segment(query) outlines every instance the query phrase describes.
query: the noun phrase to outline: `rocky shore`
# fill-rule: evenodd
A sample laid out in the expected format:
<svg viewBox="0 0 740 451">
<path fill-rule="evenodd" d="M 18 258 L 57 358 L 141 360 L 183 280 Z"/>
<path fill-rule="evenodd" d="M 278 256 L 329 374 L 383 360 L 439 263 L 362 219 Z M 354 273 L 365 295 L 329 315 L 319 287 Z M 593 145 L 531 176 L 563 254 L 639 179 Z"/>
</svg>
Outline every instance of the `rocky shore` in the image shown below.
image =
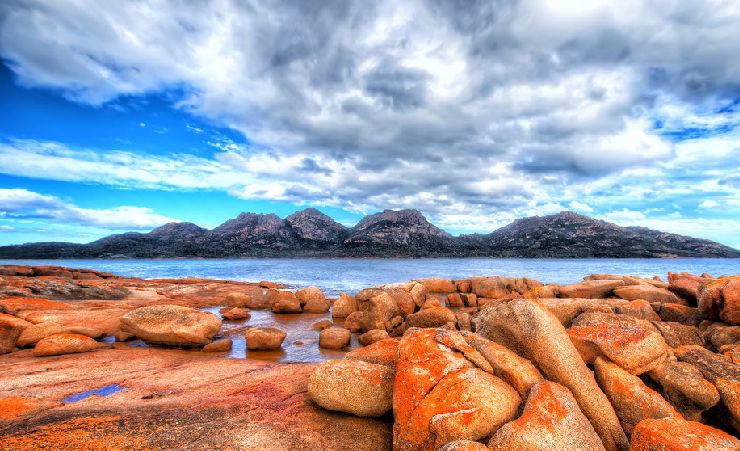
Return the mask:
<svg viewBox="0 0 740 451">
<path fill-rule="evenodd" d="M 58 267 L 0 266 L 0 449 L 183 448 L 410 450 L 556 450 L 739 449 L 740 417 L 740 276 L 669 274 L 666 280 L 594 273 L 579 284 L 560 286 L 523 278 L 488 276 L 463 280 L 425 279 L 374 287 L 328 300 L 316 286 L 292 290 L 271 282 L 249 283 L 203 279 L 143 280 L 87 270 Z M 286 364 L 295 349 L 311 350 L 310 358 Z M 246 358 L 228 358 L 242 342 Z"/>
</svg>

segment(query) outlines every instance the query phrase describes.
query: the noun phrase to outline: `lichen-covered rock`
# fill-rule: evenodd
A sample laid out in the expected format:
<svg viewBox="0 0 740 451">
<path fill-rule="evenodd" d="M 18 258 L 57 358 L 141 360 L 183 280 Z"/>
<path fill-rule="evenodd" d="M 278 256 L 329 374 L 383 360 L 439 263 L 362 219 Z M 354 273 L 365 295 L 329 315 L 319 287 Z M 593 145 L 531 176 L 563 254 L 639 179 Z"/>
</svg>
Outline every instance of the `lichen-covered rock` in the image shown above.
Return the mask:
<svg viewBox="0 0 740 451">
<path fill-rule="evenodd" d="M 391 295 L 381 290 L 380 293 L 372 297 L 368 302 L 360 306 L 367 309 L 363 313 L 362 322 L 363 330 L 367 331 L 375 329 L 379 329 L 389 331 L 393 329 L 390 327 L 390 321 L 393 317 L 400 316 L 400 309 Z"/>
<path fill-rule="evenodd" d="M 357 302 L 353 296 L 348 295 L 344 293 L 340 293 L 338 298 L 332 306 L 332 316 L 335 318 L 345 318 L 354 312 L 358 310 Z"/>
<path fill-rule="evenodd" d="M 673 417 L 675 418 L 651 419 L 646 419 L 640 422 L 633 432 L 630 451 L 653 451 L 657 450 L 674 451 L 685 450 L 708 451 L 735 451 L 740 448 L 740 441 L 725 432 L 697 422 L 689 421 Z"/>
<path fill-rule="evenodd" d="M 623 300 L 616 301 L 611 299 L 564 298 L 546 298 L 544 299 L 536 299 L 539 304 L 546 308 L 567 328 L 571 326 L 573 320 L 582 314 L 592 312 L 613 313 L 616 305 L 619 303 L 627 303 Z"/>
<path fill-rule="evenodd" d="M 638 423 L 645 418 L 660 418 L 680 416 L 670 403 L 665 400 L 661 395 L 648 387 L 636 376 L 624 370 L 618 366 L 601 358 L 597 358 L 594 366 L 598 383 L 613 405 L 625 432 L 631 434 Z"/>
<path fill-rule="evenodd" d="M 673 322 L 677 322 L 695 326 L 701 323 L 701 321 L 705 319 L 705 315 L 697 308 L 687 306 L 679 304 L 668 303 L 666 304 L 661 304 L 658 313 L 662 321 Z"/>
<path fill-rule="evenodd" d="M 364 417 L 374 417 L 381 416 L 391 409 L 393 396 L 393 372 L 388 366 L 369 363 L 359 360 L 336 360 L 322 362 L 311 375 L 308 387 L 308 391 L 312 399 L 323 408 L 330 410 L 345 412 Z"/>
<path fill-rule="evenodd" d="M 653 324 L 661 334 L 668 345 L 673 348 L 685 345 L 698 345 L 703 346 L 704 342 L 698 328 L 695 326 L 683 324 L 676 322 L 669 322 L 655 321 Z"/>
<path fill-rule="evenodd" d="M 505 297 L 514 294 L 520 296 L 535 288 L 542 286 L 542 284 L 534 279 L 497 276 L 491 276 L 489 277 L 475 277 L 471 278 L 471 288 L 474 293 L 480 297 L 496 299 Z"/>
<path fill-rule="evenodd" d="M 120 319 L 121 330 L 151 343 L 178 346 L 193 346 L 204 345 L 210 342 L 221 326 L 221 320 L 214 314 L 192 308 L 174 305 L 158 305 L 138 308 L 129 312 Z"/>
<path fill-rule="evenodd" d="M 280 348 L 287 334 L 284 330 L 272 327 L 253 327 L 246 331 L 245 336 L 247 349 L 256 351 L 263 350 L 275 350 Z"/>
<path fill-rule="evenodd" d="M 94 340 L 86 336 L 77 334 L 54 334 L 46 337 L 40 340 L 36 345 L 33 351 L 33 355 L 37 357 L 46 356 L 51 356 L 75 353 L 79 353 L 91 351 L 105 347 L 105 345 Z"/>
<path fill-rule="evenodd" d="M 409 327 L 431 328 L 435 328 L 444 326 L 448 323 L 456 323 L 457 319 L 454 312 L 447 308 L 441 307 L 433 307 L 431 308 L 425 309 L 410 315 L 406 317 L 406 321 Z"/>
<path fill-rule="evenodd" d="M 717 319 L 729 324 L 740 324 L 740 276 L 731 276 L 709 281 L 700 288 L 698 299 L 698 307 L 708 318 Z"/>
<path fill-rule="evenodd" d="M 450 293 L 458 290 L 454 281 L 449 279 L 435 278 L 428 278 L 426 279 L 419 279 L 415 282 L 421 283 L 428 292 Z"/>
<path fill-rule="evenodd" d="M 740 381 L 740 366 L 734 364 L 720 354 L 714 353 L 700 346 L 692 345 L 687 345 L 674 349 L 674 354 L 679 361 L 686 362 L 698 368 L 706 379 L 713 383 L 720 379 L 726 379 L 732 381 Z"/>
<path fill-rule="evenodd" d="M 363 334 L 358 337 L 358 341 L 359 341 L 361 345 L 366 346 L 370 345 L 378 341 L 390 338 L 389 334 L 386 330 L 374 329 Z"/>
<path fill-rule="evenodd" d="M 491 365 L 493 374 L 500 378 L 516 389 L 522 397 L 526 397 L 531 387 L 543 380 L 543 377 L 537 368 L 528 360 L 521 357 L 507 348 L 495 342 L 488 340 L 477 334 L 463 332 L 462 334 L 466 341 L 482 355 Z"/>
<path fill-rule="evenodd" d="M 702 336 L 705 340 L 709 342 L 716 351 L 720 351 L 723 346 L 740 344 L 740 326 L 732 326 L 721 323 L 714 323 L 710 325 L 703 331 Z"/>
<path fill-rule="evenodd" d="M 688 363 L 670 360 L 666 360 L 663 364 L 648 373 L 651 379 L 658 383 L 662 388 L 663 395 L 682 415 L 686 419 L 697 421 L 701 419 L 701 413 L 715 405 L 719 402 L 720 396 L 714 385 L 705 379 L 700 370 Z"/>
<path fill-rule="evenodd" d="M 716 382 L 716 388 L 720 395 L 722 403 L 725 405 L 730 415 L 729 423 L 736 432 L 740 434 L 740 381 L 723 379 L 718 379 Z"/>
<path fill-rule="evenodd" d="M 349 345 L 351 337 L 350 331 L 344 328 L 334 327 L 328 328 L 321 331 L 319 337 L 319 346 L 326 349 L 342 349 Z"/>
<path fill-rule="evenodd" d="M 674 273 L 668 272 L 668 289 L 677 295 L 689 301 L 693 305 L 697 304 L 700 286 L 712 279 L 691 274 L 685 272 L 681 273 Z"/>
<path fill-rule="evenodd" d="M 523 413 L 519 418 L 504 425 L 495 433 L 488 443 L 489 448 L 495 450 L 549 451 L 560 450 L 587 451 L 604 450 L 604 446 L 589 420 L 584 416 L 571 392 L 566 388 L 554 382 L 543 381 L 532 388 L 526 402 Z"/>
<path fill-rule="evenodd" d="M 559 289 L 559 296 L 565 298 L 607 298 L 612 292 L 616 288 L 624 286 L 625 282 L 621 280 L 588 280 L 580 283 L 562 286 Z"/>
<path fill-rule="evenodd" d="M 653 321 L 660 321 L 660 317 L 653 308 L 650 303 L 644 300 L 639 299 L 621 304 L 614 305 L 614 312 L 620 314 L 630 316 L 639 319 Z"/>
<path fill-rule="evenodd" d="M 354 333 L 359 332 L 363 329 L 364 318 L 366 312 L 360 311 L 355 311 L 345 318 L 343 326 L 349 330 Z"/>
<path fill-rule="evenodd" d="M 23 330 L 16 343 L 16 346 L 21 347 L 26 347 L 33 346 L 42 339 L 51 335 L 65 333 L 65 328 L 61 325 L 57 323 L 49 321 L 31 325 Z"/>
<path fill-rule="evenodd" d="M 650 322 L 633 318 L 628 316 L 615 314 L 585 313 L 575 320 L 572 327 L 568 331 L 568 335 L 585 362 L 591 365 L 598 356 L 604 356 L 632 374 L 641 374 L 655 367 L 665 359 L 669 348 L 662 336 Z"/>
<path fill-rule="evenodd" d="M 312 286 L 296 291 L 295 295 L 299 302 L 302 308 L 302 311 L 306 313 L 324 313 L 328 311 L 330 307 L 330 303 L 325 297 L 322 291 L 318 287 Z"/>
<path fill-rule="evenodd" d="M 276 291 L 274 295 L 274 301 L 272 302 L 271 309 L 273 313 L 301 313 L 302 309 L 299 301 L 295 294 L 289 291 Z"/>
<path fill-rule="evenodd" d="M 658 288 L 654 286 L 645 284 L 638 285 L 633 285 L 616 288 L 613 292 L 617 296 L 624 299 L 631 300 L 641 299 L 653 303 L 673 303 L 687 305 L 687 301 L 677 296 L 672 292 L 664 288 Z"/>
<path fill-rule="evenodd" d="M 627 448 L 627 440 L 614 410 L 569 338 L 564 326 L 543 307 L 530 300 L 519 299 L 498 304 L 480 312 L 475 320 L 477 333 L 484 337 L 499 343 L 537 364 L 546 377 L 569 388 L 581 409 L 593 426 L 608 450 L 623 450 Z"/>
<path fill-rule="evenodd" d="M 34 325 L 31 323 L 11 315 L 0 313 L 0 355 L 11 352 L 15 349 L 17 340 L 25 329 Z"/>
<path fill-rule="evenodd" d="M 367 346 L 352 351 L 347 353 L 344 358 L 348 360 L 361 360 L 370 363 L 385 365 L 395 369 L 398 356 L 399 341 L 395 339 L 383 339 Z"/>
</svg>

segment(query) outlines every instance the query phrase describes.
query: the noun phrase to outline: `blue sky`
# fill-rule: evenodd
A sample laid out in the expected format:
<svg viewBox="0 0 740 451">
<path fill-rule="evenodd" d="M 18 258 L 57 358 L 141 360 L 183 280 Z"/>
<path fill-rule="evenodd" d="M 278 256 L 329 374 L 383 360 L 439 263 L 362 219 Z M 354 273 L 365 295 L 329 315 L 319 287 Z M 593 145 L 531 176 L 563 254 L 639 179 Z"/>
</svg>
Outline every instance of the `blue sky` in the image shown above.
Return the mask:
<svg viewBox="0 0 740 451">
<path fill-rule="evenodd" d="M 571 210 L 627 226 L 637 225 L 712 239 L 740 249 L 740 43 L 740 8 L 733 2 L 629 1 L 628 7 L 606 2 L 535 1 L 466 3 L 465 9 L 443 1 L 377 2 L 207 2 L 182 5 L 163 2 L 21 1 L 0 4 L 0 245 L 44 240 L 85 242 L 125 230 L 146 231 L 170 221 L 190 221 L 210 229 L 243 211 L 285 215 L 312 205 L 348 225 L 382 208 L 418 208 L 433 222 L 452 233 L 489 232 L 520 217 Z"/>
</svg>

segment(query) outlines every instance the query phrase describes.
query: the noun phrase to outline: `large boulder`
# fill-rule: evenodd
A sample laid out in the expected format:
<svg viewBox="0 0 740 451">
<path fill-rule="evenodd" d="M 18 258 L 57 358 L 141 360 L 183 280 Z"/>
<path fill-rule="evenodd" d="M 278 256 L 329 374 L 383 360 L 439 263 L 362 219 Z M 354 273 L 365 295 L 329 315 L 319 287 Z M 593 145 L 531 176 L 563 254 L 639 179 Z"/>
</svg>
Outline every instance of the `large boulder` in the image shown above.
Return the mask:
<svg viewBox="0 0 740 451">
<path fill-rule="evenodd" d="M 351 339 L 351 335 L 350 331 L 344 328 L 336 327 L 330 327 L 321 331 L 319 335 L 319 347 L 327 349 L 333 349 L 337 350 L 342 349 L 348 346 Z"/>
<path fill-rule="evenodd" d="M 569 337 L 585 362 L 591 365 L 599 355 L 605 357 L 633 374 L 642 374 L 659 365 L 666 357 L 669 348 L 662 336 L 650 322 L 619 314 L 585 313 L 577 318 L 568 332 Z"/>
<path fill-rule="evenodd" d="M 701 287 L 699 291 L 698 302 L 699 309 L 709 318 L 714 319 L 718 319 L 729 324 L 740 324 L 740 276 L 731 276 L 710 281 Z"/>
<path fill-rule="evenodd" d="M 614 407 L 625 432 L 631 434 L 638 423 L 645 418 L 660 418 L 680 416 L 670 403 L 665 400 L 661 395 L 645 385 L 640 378 L 624 370 L 618 366 L 601 358 L 597 358 L 594 366 L 596 376 L 600 386 L 607 396 Z"/>
<path fill-rule="evenodd" d="M 660 385 L 664 396 L 682 415 L 686 419 L 700 421 L 702 412 L 718 404 L 720 396 L 715 386 L 704 378 L 700 370 L 688 363 L 670 360 L 666 360 L 662 365 L 648 373 L 651 379 Z"/>
<path fill-rule="evenodd" d="M 716 382 L 716 387 L 719 393 L 722 402 L 729 412 L 729 425 L 738 433 L 740 433 L 740 381 L 723 379 L 718 379 Z"/>
<path fill-rule="evenodd" d="M 670 322 L 656 321 L 652 323 L 661 334 L 668 345 L 673 348 L 685 345 L 704 345 L 704 341 L 697 327 L 676 322 Z"/>
<path fill-rule="evenodd" d="M 523 398 L 527 396 L 531 387 L 540 382 L 544 379 L 538 369 L 528 360 L 521 357 L 517 354 L 505 347 L 492 341 L 488 340 L 477 334 L 468 332 L 461 332 L 466 341 L 484 357 L 488 361 L 492 368 L 492 373 L 503 380 L 516 389 Z"/>
<path fill-rule="evenodd" d="M 26 347 L 33 346 L 44 338 L 51 335 L 65 333 L 65 328 L 61 325 L 57 323 L 49 321 L 31 325 L 23 330 L 16 343 L 16 346 L 21 347 Z"/>
<path fill-rule="evenodd" d="M 518 450 L 535 451 L 574 450 L 581 451 L 604 450 L 604 446 L 589 420 L 583 415 L 576 400 L 568 389 L 554 382 L 544 381 L 532 387 L 522 414 L 519 418 L 504 425 L 495 433 L 488 443 L 488 448 L 496 450 Z"/>
<path fill-rule="evenodd" d="M 361 348 L 346 353 L 344 358 L 348 360 L 361 360 L 369 363 L 385 365 L 395 369 L 398 356 L 399 340 L 395 339 L 384 339 Z"/>
<path fill-rule="evenodd" d="M 378 341 L 390 338 L 389 334 L 386 330 L 374 329 L 363 334 L 358 337 L 358 341 L 359 341 L 361 345 L 366 346 L 370 345 Z"/>
<path fill-rule="evenodd" d="M 703 284 L 712 279 L 710 278 L 690 274 L 685 272 L 681 273 L 674 273 L 668 272 L 668 289 L 680 297 L 689 301 L 692 305 L 696 305 L 698 300 L 699 290 Z"/>
<path fill-rule="evenodd" d="M 431 328 L 442 327 L 449 323 L 457 323 L 457 318 L 454 312 L 447 308 L 443 307 L 433 307 L 431 308 L 425 309 L 410 315 L 406 317 L 406 321 L 409 327 Z"/>
<path fill-rule="evenodd" d="M 345 318 L 354 312 L 358 310 L 357 302 L 353 296 L 348 295 L 344 293 L 340 293 L 338 299 L 333 303 L 332 308 L 332 317 L 337 318 Z"/>
<path fill-rule="evenodd" d="M 711 344 L 714 349 L 718 351 L 724 346 L 731 345 L 740 345 L 740 326 L 729 326 L 723 323 L 713 323 L 706 328 L 702 333 L 702 337 Z"/>
<path fill-rule="evenodd" d="M 708 451 L 735 451 L 740 448 L 739 440 L 724 432 L 698 422 L 684 420 L 676 417 L 657 419 L 645 419 L 638 424 L 633 433 L 630 451 L 652 451 L 659 450 L 672 451 L 685 450 Z"/>
<path fill-rule="evenodd" d="M 740 381 L 740 365 L 734 364 L 722 355 L 714 353 L 700 346 L 692 345 L 687 345 L 674 349 L 674 354 L 679 361 L 686 362 L 698 368 L 706 379 L 715 384 L 718 379 L 726 379 L 732 381 Z"/>
<path fill-rule="evenodd" d="M 86 336 L 77 334 L 54 334 L 46 337 L 40 340 L 36 345 L 33 351 L 33 355 L 37 357 L 46 356 L 51 356 L 75 353 L 79 353 L 91 351 L 105 347 L 106 345 Z"/>
<path fill-rule="evenodd" d="M 289 291 L 277 291 L 273 294 L 274 300 L 272 303 L 271 309 L 273 313 L 301 313 L 302 309 L 299 301 L 295 294 Z"/>
<path fill-rule="evenodd" d="M 426 279 L 420 279 L 415 281 L 423 285 L 427 292 L 431 292 L 448 293 L 453 292 L 457 290 L 456 284 L 454 280 L 438 278 L 430 278 Z"/>
<path fill-rule="evenodd" d="M 229 352 L 232 348 L 233 342 L 231 338 L 223 338 L 214 341 L 204 346 L 202 349 L 203 352 Z"/>
<path fill-rule="evenodd" d="M 546 308 L 567 328 L 571 326 L 573 320 L 582 314 L 594 312 L 610 313 L 614 312 L 617 303 L 627 303 L 623 300 L 617 301 L 610 299 L 576 298 L 541 298 L 536 301 L 541 305 Z"/>
<path fill-rule="evenodd" d="M 233 321 L 249 319 L 251 317 L 251 313 L 248 308 L 238 307 L 227 307 L 221 310 L 220 312 L 223 318 L 227 320 Z"/>
<path fill-rule="evenodd" d="M 393 393 L 393 370 L 387 366 L 369 363 L 359 360 L 336 360 L 322 362 L 312 374 L 309 382 L 308 391 L 312 399 L 323 408 L 330 410 L 345 412 L 364 417 L 378 417 L 389 411 L 392 405 Z"/>
<path fill-rule="evenodd" d="M 705 315 L 697 308 L 687 306 L 679 304 L 668 303 L 666 304 L 660 304 L 658 313 L 662 321 L 671 322 L 678 322 L 689 325 L 697 325 L 701 323 L 701 321 L 705 319 Z"/>
<path fill-rule="evenodd" d="M 574 346 L 561 322 L 544 308 L 532 300 L 518 299 L 512 301 L 504 302 L 481 311 L 475 319 L 476 331 L 484 337 L 502 344 L 522 356 L 537 364 L 546 377 L 567 387 L 573 394 L 581 409 L 593 426 L 608 450 L 625 450 L 629 444 L 615 412 L 609 401 L 597 384 L 591 371 L 587 368 L 578 351 Z"/>
<path fill-rule="evenodd" d="M 640 285 L 631 285 L 617 288 L 613 290 L 614 294 L 621 298 L 629 300 L 635 300 L 639 299 L 647 301 L 651 303 L 665 303 L 688 304 L 687 301 L 677 296 L 672 292 L 664 288 L 658 288 L 651 285 L 642 284 Z"/>
<path fill-rule="evenodd" d="M 390 322 L 393 317 L 400 316 L 400 309 L 391 295 L 382 291 L 374 296 L 368 302 L 361 304 L 361 309 L 365 309 L 363 312 L 363 330 L 367 331 L 375 329 L 382 329 L 390 332 L 393 328 Z"/>
<path fill-rule="evenodd" d="M 302 308 L 302 311 L 306 313 L 324 313 L 328 311 L 330 307 L 330 303 L 326 299 L 322 291 L 316 287 L 312 286 L 296 291 L 295 295 L 299 302 Z"/>
<path fill-rule="evenodd" d="M 559 296 L 565 298 L 606 298 L 611 294 L 614 289 L 625 285 L 625 282 L 621 280 L 588 280 L 580 283 L 562 286 L 559 289 Z"/>
<path fill-rule="evenodd" d="M 16 343 L 19 337 L 26 328 L 32 326 L 32 323 L 26 321 L 11 315 L 0 313 L 0 355 L 11 352 L 15 349 Z"/>
<path fill-rule="evenodd" d="M 529 291 L 543 285 L 539 282 L 533 279 L 495 276 L 488 277 L 475 277 L 471 278 L 471 288 L 474 293 L 480 297 L 496 299 L 506 297 L 512 295 L 523 295 Z"/>
<path fill-rule="evenodd" d="M 285 331 L 278 328 L 270 327 L 252 327 L 245 333 L 246 345 L 248 350 L 257 351 L 275 350 L 280 348 L 287 334 Z"/>
<path fill-rule="evenodd" d="M 219 330 L 222 322 L 216 315 L 192 308 L 174 305 L 157 305 L 153 306 L 141 307 L 126 313 L 120 320 L 121 331 L 131 334 L 148 342 L 162 345 L 185 346 L 199 346 L 208 344 Z"/>
</svg>

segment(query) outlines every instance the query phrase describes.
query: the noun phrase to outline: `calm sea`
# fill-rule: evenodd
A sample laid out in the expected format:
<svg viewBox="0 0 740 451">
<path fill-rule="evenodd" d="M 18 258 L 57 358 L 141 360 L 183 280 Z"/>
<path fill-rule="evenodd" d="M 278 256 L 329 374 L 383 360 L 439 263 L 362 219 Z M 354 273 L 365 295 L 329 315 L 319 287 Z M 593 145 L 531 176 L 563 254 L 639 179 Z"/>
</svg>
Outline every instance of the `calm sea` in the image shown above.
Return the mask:
<svg viewBox="0 0 740 451">
<path fill-rule="evenodd" d="M 195 277 L 249 281 L 269 280 L 284 283 L 292 287 L 318 286 L 330 296 L 342 292 L 353 293 L 363 288 L 380 284 L 410 280 L 415 278 L 438 277 L 461 279 L 476 275 L 497 275 L 530 277 L 545 283 L 565 284 L 580 281 L 584 276 L 595 273 L 609 273 L 652 277 L 658 274 L 664 281 L 668 272 L 708 273 L 714 276 L 740 274 L 740 259 L 506 259 L 474 258 L 460 259 L 437 258 L 433 259 L 226 259 L 204 260 L 197 259 L 149 260 L 0 260 L 0 264 L 60 265 L 69 267 L 88 268 L 115 273 L 120 275 L 147 278 L 170 278 Z"/>
</svg>

